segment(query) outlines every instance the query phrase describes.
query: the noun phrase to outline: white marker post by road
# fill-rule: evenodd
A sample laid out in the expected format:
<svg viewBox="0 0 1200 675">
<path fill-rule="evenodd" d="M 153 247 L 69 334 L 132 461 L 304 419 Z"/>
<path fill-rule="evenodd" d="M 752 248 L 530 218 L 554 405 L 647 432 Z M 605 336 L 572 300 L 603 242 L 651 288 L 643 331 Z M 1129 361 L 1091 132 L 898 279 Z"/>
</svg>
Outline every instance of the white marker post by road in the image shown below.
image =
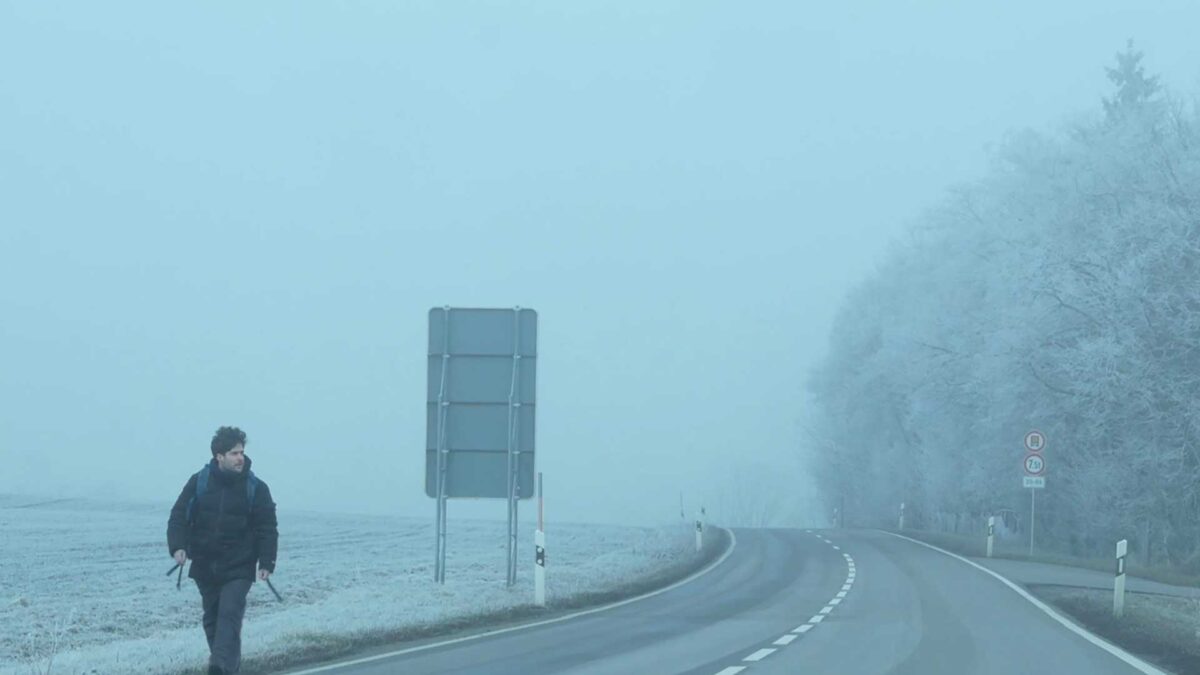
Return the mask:
<svg viewBox="0 0 1200 675">
<path fill-rule="evenodd" d="M 1125 565 L 1127 550 L 1127 540 L 1124 539 L 1117 542 L 1116 549 L 1116 575 L 1114 583 L 1114 595 L 1113 614 L 1115 618 L 1122 618 L 1124 610 L 1125 580 Z"/>
<path fill-rule="evenodd" d="M 903 531 L 905 527 L 905 502 L 900 503 L 899 519 L 898 530 Z"/>
<path fill-rule="evenodd" d="M 698 553 L 702 550 L 703 542 L 704 517 L 705 511 L 703 507 L 701 509 L 701 517 L 695 521 L 695 549 Z"/>
<path fill-rule="evenodd" d="M 990 515 L 988 520 L 987 541 L 987 547 L 986 554 L 989 559 L 993 556 L 994 529 L 995 523 L 995 517 Z"/>
<path fill-rule="evenodd" d="M 545 543 L 543 486 L 542 475 L 540 471 L 537 476 L 538 508 L 538 524 L 535 533 L 535 605 L 541 607 L 546 606 L 545 577 Z"/>
</svg>

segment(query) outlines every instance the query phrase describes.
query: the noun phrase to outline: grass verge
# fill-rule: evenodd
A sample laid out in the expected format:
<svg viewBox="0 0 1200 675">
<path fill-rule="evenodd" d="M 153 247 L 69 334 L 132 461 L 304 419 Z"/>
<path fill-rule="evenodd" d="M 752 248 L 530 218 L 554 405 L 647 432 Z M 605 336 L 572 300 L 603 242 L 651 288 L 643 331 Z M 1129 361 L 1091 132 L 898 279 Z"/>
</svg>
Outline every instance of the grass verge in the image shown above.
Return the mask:
<svg viewBox="0 0 1200 675">
<path fill-rule="evenodd" d="M 1043 600 L 1051 604 L 1094 633 L 1163 668 L 1178 673 L 1200 673 L 1200 600 L 1148 594 L 1127 593 L 1125 613 L 1122 619 L 1115 619 L 1112 614 L 1113 593 L 1109 591 L 1048 586 L 1033 586 L 1029 589 Z"/>
<path fill-rule="evenodd" d="M 588 607 L 596 607 L 645 594 L 679 581 L 698 571 L 715 560 L 725 552 L 731 543 L 727 529 L 711 528 L 715 536 L 708 537 L 700 554 L 687 556 L 649 576 L 633 580 L 621 587 L 594 592 L 577 593 L 555 601 L 542 609 L 531 604 L 512 607 L 501 611 L 467 615 L 448 621 L 431 624 L 400 627 L 394 630 L 376 631 L 349 636 L 337 636 L 321 633 L 296 635 L 298 645 L 283 653 L 250 658 L 243 661 L 241 673 L 245 675 L 261 675 L 334 661 L 352 656 L 360 657 L 389 651 L 424 640 L 436 638 L 450 639 L 468 634 L 512 626 L 531 621 L 551 619 Z M 172 675 L 203 675 L 207 670 L 203 668 L 188 668 Z"/>
</svg>

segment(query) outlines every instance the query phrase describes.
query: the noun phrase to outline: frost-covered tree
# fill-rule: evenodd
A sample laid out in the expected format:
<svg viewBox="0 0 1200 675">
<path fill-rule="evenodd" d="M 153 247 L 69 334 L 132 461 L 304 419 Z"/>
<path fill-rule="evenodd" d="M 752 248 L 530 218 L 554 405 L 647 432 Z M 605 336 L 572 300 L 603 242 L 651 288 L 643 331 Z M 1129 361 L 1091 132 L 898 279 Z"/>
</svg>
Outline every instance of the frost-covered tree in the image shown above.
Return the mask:
<svg viewBox="0 0 1200 675">
<path fill-rule="evenodd" d="M 1028 493 L 1020 488 L 1021 436 L 1032 426 L 1048 433 L 1049 488 L 1039 495 L 1038 526 L 1049 544 L 1076 553 L 1104 553 L 1122 536 L 1143 549 L 1148 531 L 1156 554 L 1200 568 L 1200 267 L 1200 122 L 1194 109 L 1161 99 L 1157 78 L 1147 76 L 1132 42 L 1108 72 L 1116 90 L 1104 103 L 1104 118 L 1056 134 L 1018 133 L 1005 139 L 984 179 L 959 188 L 922 218 L 873 275 L 847 297 L 832 331 L 829 355 L 809 380 L 815 402 L 813 468 L 830 504 L 845 502 L 848 524 L 892 524 L 899 502 L 905 501 L 912 524 L 949 529 L 976 525 L 988 513 L 1012 509 L 1028 520 Z"/>
<path fill-rule="evenodd" d="M 1116 55 L 1117 66 L 1106 68 L 1107 75 L 1117 88 L 1113 97 L 1103 99 L 1105 111 L 1110 120 L 1119 118 L 1149 102 L 1161 90 L 1157 76 L 1147 77 L 1141 62 L 1144 56 L 1143 52 L 1134 50 L 1133 41 L 1129 40 L 1125 51 Z"/>
</svg>

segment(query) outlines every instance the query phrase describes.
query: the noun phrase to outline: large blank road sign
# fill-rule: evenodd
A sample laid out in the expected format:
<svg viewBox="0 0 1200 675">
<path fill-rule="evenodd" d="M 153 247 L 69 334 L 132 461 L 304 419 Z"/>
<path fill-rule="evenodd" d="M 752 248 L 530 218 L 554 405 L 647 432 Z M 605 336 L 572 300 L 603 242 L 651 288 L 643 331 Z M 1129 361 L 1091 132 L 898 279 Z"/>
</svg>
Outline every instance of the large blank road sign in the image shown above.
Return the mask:
<svg viewBox="0 0 1200 675">
<path fill-rule="evenodd" d="M 508 498 L 509 447 L 516 451 L 517 498 L 533 497 L 534 483 L 536 347 L 537 313 L 529 309 L 482 309 L 434 308 L 429 313 L 428 390 L 427 395 L 426 494 L 437 498 L 437 456 L 440 447 L 446 449 L 446 496 L 450 498 Z"/>
</svg>

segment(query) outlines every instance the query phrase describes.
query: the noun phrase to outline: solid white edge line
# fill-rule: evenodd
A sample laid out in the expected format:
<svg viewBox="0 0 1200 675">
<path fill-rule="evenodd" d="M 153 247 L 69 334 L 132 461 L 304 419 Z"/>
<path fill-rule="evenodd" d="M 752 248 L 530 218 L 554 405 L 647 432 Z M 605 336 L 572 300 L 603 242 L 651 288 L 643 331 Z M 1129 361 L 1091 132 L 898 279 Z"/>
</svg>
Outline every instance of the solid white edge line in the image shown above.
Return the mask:
<svg viewBox="0 0 1200 675">
<path fill-rule="evenodd" d="M 795 629 L 793 629 L 792 633 L 796 633 L 801 634 L 805 633 L 812 629 L 813 626 L 810 624 L 804 624 L 799 626 Z"/>
<path fill-rule="evenodd" d="M 785 634 L 778 639 L 772 644 L 782 646 L 786 646 L 799 637 L 798 635 L 790 634 Z"/>
<path fill-rule="evenodd" d="M 733 531 L 722 527 L 730 536 L 730 544 L 727 550 L 715 561 L 687 577 L 668 586 L 642 595 L 601 606 L 546 620 L 499 629 L 390 652 L 298 671 L 285 671 L 286 675 L 309 675 L 382 660 L 393 657 L 494 636 L 562 622 L 613 609 L 659 595 L 684 585 L 701 577 L 725 562 L 735 549 L 737 542 Z"/>
<path fill-rule="evenodd" d="M 730 666 L 716 673 L 716 675 L 735 675 L 741 672 L 747 668 L 744 666 Z"/>
<path fill-rule="evenodd" d="M 768 648 L 763 648 L 749 655 L 743 659 L 743 661 L 756 662 L 761 660 L 777 651 L 776 649 Z"/>
<path fill-rule="evenodd" d="M 897 534 L 880 530 L 884 533 L 925 547 L 951 557 L 969 565 L 995 578 L 1068 629 L 1146 675 L 1170 675 L 1165 671 L 1161 670 L 1076 624 L 1008 579 L 989 569 L 962 556 L 921 541 Z"/>
</svg>

